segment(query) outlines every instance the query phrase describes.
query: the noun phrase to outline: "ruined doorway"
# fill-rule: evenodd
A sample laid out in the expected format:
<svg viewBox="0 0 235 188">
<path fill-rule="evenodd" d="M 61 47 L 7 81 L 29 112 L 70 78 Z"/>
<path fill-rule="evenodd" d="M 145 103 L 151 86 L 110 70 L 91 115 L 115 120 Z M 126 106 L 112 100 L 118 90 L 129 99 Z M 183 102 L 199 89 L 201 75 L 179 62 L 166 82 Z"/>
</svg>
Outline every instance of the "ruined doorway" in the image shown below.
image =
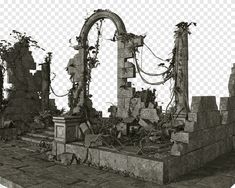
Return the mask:
<svg viewBox="0 0 235 188">
<path fill-rule="evenodd" d="M 126 79 L 135 77 L 135 65 L 127 60 L 134 57 L 134 50 L 138 47 L 143 45 L 143 36 L 137 36 L 133 34 L 127 32 L 124 24 L 121 18 L 116 14 L 108 10 L 97 10 L 88 18 L 86 20 L 77 39 L 78 44 L 76 48 L 79 52 L 76 56 L 75 59 L 70 62 L 70 67 L 73 79 L 71 80 L 76 84 L 74 88 L 76 94 L 75 99 L 76 103 L 73 103 L 72 110 L 72 114 L 81 114 L 85 115 L 85 117 L 89 116 L 89 112 L 91 108 L 91 101 L 89 91 L 90 73 L 91 71 L 89 67 L 91 62 L 88 58 L 90 48 L 88 40 L 88 35 L 92 27 L 97 21 L 107 19 L 111 20 L 114 24 L 116 28 L 117 44 L 118 48 L 117 53 L 117 93 L 117 117 L 125 118 L 129 116 L 129 103 L 130 99 L 134 96 L 135 88 L 131 88 L 131 83 Z M 72 63 L 73 67 L 71 67 Z M 95 61 L 96 64 L 96 58 Z"/>
<path fill-rule="evenodd" d="M 104 19 L 102 22 L 101 34 L 99 44 L 99 53 L 97 58 L 98 62 L 97 67 L 91 71 L 91 80 L 89 86 L 89 92 L 91 96 L 92 94 L 91 100 L 92 98 L 93 107 L 98 111 L 102 111 L 102 117 L 109 117 L 110 113 L 108 112 L 108 108 L 112 105 L 117 105 L 117 65 L 117 46 L 116 42 L 115 35 L 116 28 L 112 21 L 108 19 Z M 88 37 L 89 45 L 95 46 L 98 35 L 97 30 L 97 25 L 101 25 L 100 20 L 94 24 L 89 32 Z"/>
</svg>

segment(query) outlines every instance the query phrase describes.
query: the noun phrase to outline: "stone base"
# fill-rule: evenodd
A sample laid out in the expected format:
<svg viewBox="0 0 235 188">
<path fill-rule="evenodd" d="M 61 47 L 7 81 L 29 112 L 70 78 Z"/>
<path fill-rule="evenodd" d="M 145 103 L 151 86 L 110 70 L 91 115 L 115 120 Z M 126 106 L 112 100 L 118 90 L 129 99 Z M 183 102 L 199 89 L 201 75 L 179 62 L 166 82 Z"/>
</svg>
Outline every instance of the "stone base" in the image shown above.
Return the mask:
<svg viewBox="0 0 235 188">
<path fill-rule="evenodd" d="M 86 148 L 83 143 L 79 142 L 75 142 L 67 144 L 59 143 L 54 145 L 57 155 L 58 155 L 64 152 L 74 153 L 79 161 L 83 163 L 91 164 L 98 167 L 111 169 L 117 171 L 122 172 L 122 174 L 127 174 L 131 176 L 142 180 L 154 182 L 158 184 L 165 184 L 171 182 L 175 180 L 179 177 L 191 171 L 199 168 L 203 166 L 208 162 L 213 160 L 219 156 L 232 150 L 232 145 L 233 139 L 227 140 L 221 140 L 217 142 L 202 148 L 193 151 L 181 156 L 172 156 L 167 152 L 159 156 L 159 158 L 149 158 L 141 156 L 135 154 L 135 152 L 127 151 L 116 152 L 115 150 L 106 147 Z"/>
</svg>

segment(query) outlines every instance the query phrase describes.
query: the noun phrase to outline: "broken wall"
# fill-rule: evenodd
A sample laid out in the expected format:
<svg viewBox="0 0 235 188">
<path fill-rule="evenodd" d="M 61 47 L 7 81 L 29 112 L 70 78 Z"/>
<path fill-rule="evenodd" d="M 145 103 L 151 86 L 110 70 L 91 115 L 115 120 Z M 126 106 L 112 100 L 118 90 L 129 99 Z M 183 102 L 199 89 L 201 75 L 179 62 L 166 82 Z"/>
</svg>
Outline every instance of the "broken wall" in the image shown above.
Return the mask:
<svg viewBox="0 0 235 188">
<path fill-rule="evenodd" d="M 29 50 L 29 46 L 26 41 L 21 41 L 16 43 L 15 43 L 11 51 L 7 55 L 4 60 L 6 61 L 8 78 L 8 83 L 12 84 L 12 87 L 8 91 L 8 99 L 7 97 L 8 102 L 4 111 L 4 119 L 7 120 L 24 121 L 22 122 L 32 121 L 34 116 L 38 114 L 41 109 L 41 102 L 39 97 L 39 93 L 41 90 L 41 71 L 37 71 L 34 75 L 29 70 L 36 70 L 36 64 L 32 56 L 32 52 Z"/>
<path fill-rule="evenodd" d="M 173 180 L 181 175 L 185 174 L 204 165 L 208 162 L 211 161 L 221 155 L 230 151 L 234 148 L 235 128 L 235 97 L 222 97 L 220 100 L 220 110 L 217 106 L 215 96 L 204 96 L 202 97 L 192 97 L 191 111 L 188 115 L 188 120 L 185 120 L 185 126 L 183 131 L 178 132 L 171 134 L 171 139 L 174 143 L 171 150 L 171 155 L 176 157 L 170 159 L 168 162 L 169 168 L 169 181 Z"/>
</svg>

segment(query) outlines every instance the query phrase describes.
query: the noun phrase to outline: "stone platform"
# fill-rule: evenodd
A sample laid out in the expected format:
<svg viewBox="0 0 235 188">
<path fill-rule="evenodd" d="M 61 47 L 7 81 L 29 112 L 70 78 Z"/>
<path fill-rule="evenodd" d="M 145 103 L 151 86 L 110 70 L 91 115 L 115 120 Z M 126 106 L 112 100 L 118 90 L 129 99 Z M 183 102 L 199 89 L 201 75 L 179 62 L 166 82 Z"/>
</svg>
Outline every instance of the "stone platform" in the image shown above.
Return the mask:
<svg viewBox="0 0 235 188">
<path fill-rule="evenodd" d="M 219 157 L 198 170 L 194 170 L 186 175 L 182 176 L 175 181 L 167 185 L 160 185 L 150 182 L 143 181 L 133 178 L 127 176 L 123 177 L 108 170 L 102 170 L 84 165 L 76 165 L 66 166 L 56 163 L 47 161 L 45 153 L 38 153 L 38 148 L 26 142 L 18 141 L 14 141 L 5 143 L 0 142 L 0 185 L 4 185 L 10 188 L 12 187 L 17 188 L 26 188 L 24 187 L 33 188 L 145 188 L 193 188 L 230 188 L 235 182 L 235 152 L 231 152 L 225 155 Z"/>
<path fill-rule="evenodd" d="M 58 155 L 66 152 L 75 154 L 80 161 L 97 166 L 101 168 L 107 168 L 115 170 L 143 180 L 150 181 L 160 184 L 164 184 L 173 181 L 179 177 L 203 166 L 225 153 L 231 152 L 235 145 L 235 97 L 222 97 L 220 101 L 220 108 L 216 105 L 216 100 L 214 96 L 199 96 L 192 99 L 191 111 L 184 120 L 184 130 L 176 132 L 171 134 L 171 140 L 174 144 L 169 150 L 169 151 L 163 154 L 159 154 L 159 157 L 149 158 L 138 155 L 134 152 L 120 151 L 118 152 L 114 150 L 100 146 L 95 148 L 84 146 L 86 145 L 75 141 L 67 141 L 66 138 L 76 140 L 79 123 L 74 123 L 73 119 L 67 121 L 68 125 L 60 123 L 62 120 L 57 118 L 55 122 L 55 135 L 54 152 Z"/>
</svg>

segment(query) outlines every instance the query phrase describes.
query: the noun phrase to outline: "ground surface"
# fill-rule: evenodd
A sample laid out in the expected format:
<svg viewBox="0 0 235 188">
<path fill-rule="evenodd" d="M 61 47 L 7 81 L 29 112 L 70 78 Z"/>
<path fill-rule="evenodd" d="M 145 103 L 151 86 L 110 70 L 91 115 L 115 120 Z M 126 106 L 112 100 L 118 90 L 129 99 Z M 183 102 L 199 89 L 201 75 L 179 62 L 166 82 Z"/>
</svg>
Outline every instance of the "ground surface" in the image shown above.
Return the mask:
<svg viewBox="0 0 235 188">
<path fill-rule="evenodd" d="M 235 151 L 220 157 L 208 164 L 203 168 L 196 170 L 189 174 L 180 178 L 176 182 L 163 186 L 162 186 L 128 177 L 124 177 L 114 173 L 100 170 L 82 165 L 77 165 L 65 166 L 51 162 L 45 161 L 45 155 L 36 151 L 35 147 L 19 141 L 4 143 L 0 142 L 0 184 L 6 185 L 9 187 L 19 188 L 23 187 L 36 188 L 76 188 L 74 187 L 88 188 L 92 187 L 99 188 L 174 188 L 185 188 L 189 187 L 198 188 L 228 188 L 235 184 Z"/>
</svg>

